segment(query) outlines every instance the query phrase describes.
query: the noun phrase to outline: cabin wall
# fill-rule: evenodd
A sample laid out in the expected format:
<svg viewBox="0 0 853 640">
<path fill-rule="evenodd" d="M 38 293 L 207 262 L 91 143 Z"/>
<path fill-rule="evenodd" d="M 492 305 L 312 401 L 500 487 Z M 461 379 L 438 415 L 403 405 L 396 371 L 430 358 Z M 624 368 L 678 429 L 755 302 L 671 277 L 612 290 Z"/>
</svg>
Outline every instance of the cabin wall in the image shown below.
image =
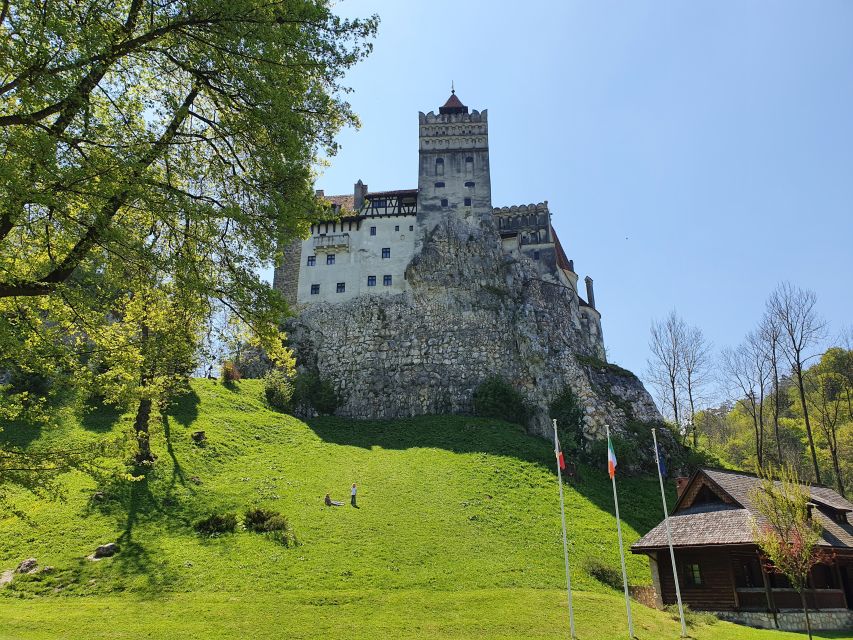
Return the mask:
<svg viewBox="0 0 853 640">
<path fill-rule="evenodd" d="M 697 610 L 723 611 L 737 609 L 728 551 L 703 550 L 687 552 L 676 550 L 676 562 L 680 577 L 681 595 L 684 603 Z M 676 603 L 676 596 L 671 564 L 668 557 L 658 563 L 662 602 L 667 605 Z M 697 586 L 688 583 L 685 574 L 686 565 L 699 564 L 702 584 Z"/>
</svg>

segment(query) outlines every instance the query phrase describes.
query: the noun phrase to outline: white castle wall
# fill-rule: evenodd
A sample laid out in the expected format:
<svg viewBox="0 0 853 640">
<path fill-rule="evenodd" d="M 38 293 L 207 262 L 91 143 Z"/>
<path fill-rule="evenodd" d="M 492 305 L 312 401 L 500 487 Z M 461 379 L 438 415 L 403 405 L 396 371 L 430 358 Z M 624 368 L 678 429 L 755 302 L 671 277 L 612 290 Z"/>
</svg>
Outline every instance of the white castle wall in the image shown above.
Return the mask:
<svg viewBox="0 0 853 640">
<path fill-rule="evenodd" d="M 311 236 L 301 242 L 297 300 L 299 304 L 326 302 L 344 302 L 360 295 L 372 294 L 383 295 L 405 292 L 408 288 L 405 278 L 405 270 L 414 255 L 417 224 L 415 215 L 396 215 L 385 217 L 371 217 L 358 220 L 314 225 Z M 339 245 L 333 251 L 316 246 L 328 241 L 346 243 L 346 248 Z M 376 286 L 368 286 L 368 276 L 376 276 Z M 383 281 L 385 275 L 391 275 L 391 286 L 384 286 Z M 326 255 L 335 255 L 334 264 L 327 264 Z M 390 258 L 382 258 L 383 248 L 390 249 Z M 344 283 L 346 291 L 339 293 L 337 287 L 338 283 Z M 312 285 L 319 285 L 319 293 L 311 294 Z M 314 266 L 308 266 L 310 256 L 315 256 Z M 375 236 L 370 233 L 372 227 L 377 228 Z"/>
</svg>

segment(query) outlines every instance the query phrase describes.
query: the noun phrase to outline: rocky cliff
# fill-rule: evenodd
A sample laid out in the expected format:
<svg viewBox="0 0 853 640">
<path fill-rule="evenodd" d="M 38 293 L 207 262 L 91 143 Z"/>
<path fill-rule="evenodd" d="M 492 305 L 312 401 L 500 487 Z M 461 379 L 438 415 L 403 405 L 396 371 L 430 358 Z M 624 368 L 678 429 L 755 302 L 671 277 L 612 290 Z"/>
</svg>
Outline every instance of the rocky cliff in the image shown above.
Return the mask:
<svg viewBox="0 0 853 640">
<path fill-rule="evenodd" d="M 315 368 L 336 387 L 344 401 L 339 414 L 359 418 L 390 418 L 432 413 L 471 412 L 473 390 L 487 377 L 499 374 L 523 392 L 536 411 L 529 430 L 544 436 L 550 435 L 549 403 L 569 385 L 584 407 L 584 433 L 589 440 L 601 436 L 606 423 L 617 431 L 629 420 L 654 421 L 661 418 L 651 398 L 635 375 L 604 362 L 599 345 L 590 343 L 581 329 L 578 297 L 571 288 L 541 279 L 531 260 L 503 253 L 498 232 L 490 222 L 475 222 L 449 216 L 423 239 L 422 247 L 405 272 L 411 289 L 404 294 L 363 296 L 338 304 L 319 303 L 305 307 L 289 324 L 288 333 L 300 367 Z"/>
</svg>

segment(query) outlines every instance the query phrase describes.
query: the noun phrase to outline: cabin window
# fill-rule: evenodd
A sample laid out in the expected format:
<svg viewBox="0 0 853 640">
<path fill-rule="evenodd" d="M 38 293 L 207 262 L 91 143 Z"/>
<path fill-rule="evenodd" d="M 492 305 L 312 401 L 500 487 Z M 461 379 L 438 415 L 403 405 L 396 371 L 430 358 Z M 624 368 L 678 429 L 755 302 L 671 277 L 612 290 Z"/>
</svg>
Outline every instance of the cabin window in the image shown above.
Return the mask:
<svg viewBox="0 0 853 640">
<path fill-rule="evenodd" d="M 318 295 L 320 291 L 320 285 L 318 284 L 313 284 L 311 285 L 311 289 L 310 291 L 311 295 Z"/>
<path fill-rule="evenodd" d="M 367 287 L 372 287 L 376 286 L 376 276 L 368 276 L 367 283 Z"/>
<path fill-rule="evenodd" d="M 471 206 L 472 200 L 470 197 L 466 197 L 465 199 L 464 197 L 464 206 Z"/>
<path fill-rule="evenodd" d="M 326 264 L 329 265 L 334 265 L 335 263 L 335 254 L 327 254 L 326 259 Z"/>
<path fill-rule="evenodd" d="M 814 589 L 837 589 L 838 585 L 836 584 L 835 575 L 831 567 L 824 564 L 817 564 L 812 568 L 810 579 L 810 586 Z"/>
<path fill-rule="evenodd" d="M 390 259 L 391 256 L 391 252 L 390 248 L 383 248 L 382 250 L 382 254 L 381 254 L 383 259 Z"/>
<path fill-rule="evenodd" d="M 315 266 L 316 262 L 316 256 L 308 256 L 307 259 L 307 266 L 311 267 Z"/>
<path fill-rule="evenodd" d="M 336 292 L 339 293 L 344 293 L 345 291 L 345 283 L 342 282 L 338 282 L 336 288 Z"/>
<path fill-rule="evenodd" d="M 699 563 L 689 563 L 684 566 L 683 574 L 686 585 L 695 587 L 703 585 L 703 582 Z"/>
<path fill-rule="evenodd" d="M 377 229 L 375 226 L 371 226 L 370 229 L 370 236 L 376 236 Z"/>
<path fill-rule="evenodd" d="M 735 585 L 739 588 L 754 588 L 763 587 L 763 581 L 761 567 L 758 559 L 754 557 L 742 557 L 735 566 Z"/>
<path fill-rule="evenodd" d="M 435 166 L 436 171 L 435 172 L 437 176 L 444 176 L 444 162 L 443 158 L 437 158 L 435 162 L 436 168 Z"/>
<path fill-rule="evenodd" d="M 384 275 L 383 278 L 383 285 L 386 286 L 391 286 L 392 284 L 392 276 L 390 275 Z"/>
</svg>

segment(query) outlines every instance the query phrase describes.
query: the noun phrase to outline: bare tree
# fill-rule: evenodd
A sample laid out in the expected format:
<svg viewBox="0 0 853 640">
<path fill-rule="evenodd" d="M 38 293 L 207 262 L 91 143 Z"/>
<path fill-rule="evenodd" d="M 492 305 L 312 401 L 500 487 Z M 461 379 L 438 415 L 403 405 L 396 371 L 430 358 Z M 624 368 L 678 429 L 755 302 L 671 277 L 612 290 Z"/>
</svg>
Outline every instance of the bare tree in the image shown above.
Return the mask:
<svg viewBox="0 0 853 640">
<path fill-rule="evenodd" d="M 755 332 L 751 332 L 743 343 L 734 349 L 725 349 L 722 354 L 724 374 L 734 386 L 737 395 L 741 397 L 741 402 L 749 414 L 753 424 L 757 464 L 762 468 L 764 463 L 764 403 L 770 368 L 765 353 Z"/>
<path fill-rule="evenodd" d="M 683 346 L 685 338 L 686 327 L 684 322 L 673 309 L 663 321 L 654 321 L 651 326 L 649 347 L 652 354 L 647 362 L 647 375 L 659 394 L 662 406 L 668 409 L 678 430 L 681 431 L 680 406 L 680 382 L 683 375 Z"/>
<path fill-rule="evenodd" d="M 694 448 L 698 447 L 698 433 L 695 419 L 701 397 L 701 392 L 710 377 L 711 351 L 710 345 L 699 328 L 685 325 L 681 347 L 681 383 L 687 398 L 687 408 L 689 412 L 688 423 L 692 430 Z"/>
<path fill-rule="evenodd" d="M 779 427 L 780 405 L 780 376 L 779 369 L 781 350 L 782 329 L 778 317 L 766 310 L 759 326 L 758 332 L 770 366 L 771 386 L 770 392 L 773 399 L 772 410 L 774 437 L 777 449 L 778 463 L 783 464 L 783 455 Z"/>
<path fill-rule="evenodd" d="M 804 387 L 803 372 L 804 363 L 811 357 L 810 351 L 816 347 L 823 337 L 825 324 L 815 310 L 817 299 L 815 292 L 796 287 L 787 282 L 783 282 L 772 293 L 767 303 L 767 313 L 775 318 L 782 330 L 782 339 L 780 344 L 793 373 L 799 394 L 813 466 L 815 481 L 820 485 L 821 479 Z"/>
</svg>

